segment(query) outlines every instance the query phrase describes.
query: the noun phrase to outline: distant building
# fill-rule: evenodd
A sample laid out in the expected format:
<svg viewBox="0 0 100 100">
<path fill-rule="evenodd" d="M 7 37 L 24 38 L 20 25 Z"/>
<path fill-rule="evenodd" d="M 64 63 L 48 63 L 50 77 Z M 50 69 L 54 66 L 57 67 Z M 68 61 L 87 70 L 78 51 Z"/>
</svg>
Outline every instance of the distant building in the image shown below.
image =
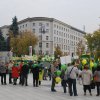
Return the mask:
<svg viewBox="0 0 100 100">
<path fill-rule="evenodd" d="M 79 41 L 83 41 L 84 43 L 84 38 L 85 32 L 80 30 L 65 23 L 60 21 L 53 18 L 43 17 L 35 17 L 31 18 L 27 18 L 18 22 L 19 32 L 31 31 L 32 32 L 36 34 L 39 38 L 39 42 L 35 49 L 36 53 L 49 54 L 54 54 L 55 48 L 57 46 L 59 46 L 63 52 L 63 53 L 67 54 L 66 53 L 71 55 L 73 55 L 71 56 L 76 55 L 77 45 L 77 44 Z M 8 34 L 9 26 L 4 26 L 0 28 L 2 31 L 5 37 L 6 38 L 7 38 L 6 34 Z M 42 40 L 40 39 L 42 38 Z M 42 37 L 41 36 L 42 34 Z"/>
</svg>

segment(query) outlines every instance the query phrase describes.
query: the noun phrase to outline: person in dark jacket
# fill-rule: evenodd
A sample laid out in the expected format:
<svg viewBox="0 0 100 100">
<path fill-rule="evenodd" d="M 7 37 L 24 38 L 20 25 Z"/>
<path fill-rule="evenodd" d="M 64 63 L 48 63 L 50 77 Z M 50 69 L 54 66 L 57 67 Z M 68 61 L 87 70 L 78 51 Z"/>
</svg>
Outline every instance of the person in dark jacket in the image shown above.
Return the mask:
<svg viewBox="0 0 100 100">
<path fill-rule="evenodd" d="M 33 64 L 32 67 L 33 79 L 33 86 L 36 87 L 34 86 L 38 87 L 39 75 L 39 65 L 37 64 Z"/>
<path fill-rule="evenodd" d="M 1 78 L 1 84 L 4 85 L 2 84 L 6 85 L 6 72 L 7 68 L 5 66 L 3 62 L 0 64 L 0 68 Z"/>
<path fill-rule="evenodd" d="M 100 65 L 98 65 L 96 71 L 94 73 L 95 83 L 96 81 L 97 92 L 96 96 L 99 96 L 100 94 Z"/>
<path fill-rule="evenodd" d="M 19 84 L 22 84 L 22 73 L 23 61 L 21 61 L 19 65 Z"/>
<path fill-rule="evenodd" d="M 22 67 L 21 71 L 21 75 L 22 79 L 21 81 L 22 87 L 25 83 L 25 86 L 28 86 L 27 80 L 28 78 L 29 68 L 28 64 L 24 64 Z"/>
</svg>

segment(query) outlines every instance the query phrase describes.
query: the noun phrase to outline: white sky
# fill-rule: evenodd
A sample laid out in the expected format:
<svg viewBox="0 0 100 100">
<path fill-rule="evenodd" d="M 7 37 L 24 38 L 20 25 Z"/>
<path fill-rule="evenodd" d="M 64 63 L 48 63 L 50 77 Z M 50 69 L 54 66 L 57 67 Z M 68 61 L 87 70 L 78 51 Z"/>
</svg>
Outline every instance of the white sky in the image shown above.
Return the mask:
<svg viewBox="0 0 100 100">
<path fill-rule="evenodd" d="M 19 21 L 28 17 L 51 17 L 57 19 L 66 23 L 79 29 L 83 30 L 83 26 L 85 25 L 86 32 L 92 32 L 99 28 L 100 20 L 100 0 L 0 0 L 0 26 L 7 25 L 11 24 L 12 20 L 12 18 L 16 15 Z"/>
</svg>

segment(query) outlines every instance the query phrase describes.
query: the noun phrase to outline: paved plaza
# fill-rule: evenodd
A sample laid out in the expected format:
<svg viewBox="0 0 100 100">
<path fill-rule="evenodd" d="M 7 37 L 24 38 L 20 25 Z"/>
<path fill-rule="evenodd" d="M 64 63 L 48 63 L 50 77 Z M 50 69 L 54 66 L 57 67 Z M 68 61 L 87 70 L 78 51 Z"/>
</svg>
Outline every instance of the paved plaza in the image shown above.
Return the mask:
<svg viewBox="0 0 100 100">
<path fill-rule="evenodd" d="M 93 96 L 90 96 L 87 90 L 87 96 L 84 96 L 83 94 L 82 85 L 80 85 L 77 83 L 78 92 L 78 96 L 76 97 L 72 96 L 71 98 L 68 93 L 64 94 L 63 91 L 63 89 L 60 84 L 57 84 L 55 88 L 58 91 L 56 92 L 51 92 L 50 89 L 51 81 L 47 80 L 48 81 L 42 81 L 42 85 L 38 87 L 33 87 L 32 80 L 32 74 L 30 74 L 28 80 L 29 86 L 25 87 L 27 86 L 23 86 L 17 85 L 15 86 L 11 84 L 8 84 L 8 75 L 7 78 L 7 85 L 0 85 L 0 100 L 69 100 L 67 99 L 74 100 L 100 100 L 100 96 L 98 97 L 94 96 L 96 95 L 96 90 L 92 90 L 92 92 Z"/>
</svg>

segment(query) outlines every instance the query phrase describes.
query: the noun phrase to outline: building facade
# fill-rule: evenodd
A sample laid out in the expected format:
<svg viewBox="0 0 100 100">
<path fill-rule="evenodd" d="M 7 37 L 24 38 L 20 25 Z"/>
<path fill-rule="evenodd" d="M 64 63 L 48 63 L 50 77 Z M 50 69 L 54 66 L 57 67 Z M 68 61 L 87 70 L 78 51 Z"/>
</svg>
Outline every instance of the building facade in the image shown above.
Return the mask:
<svg viewBox="0 0 100 100">
<path fill-rule="evenodd" d="M 34 33 L 39 37 L 39 41 L 38 44 L 35 48 L 36 53 L 49 54 L 54 54 L 55 48 L 57 46 L 59 46 L 61 49 L 63 53 L 73 55 L 71 56 L 76 55 L 77 47 L 77 45 L 79 41 L 83 41 L 84 43 L 84 38 L 85 32 L 82 31 L 65 23 L 53 18 L 43 17 L 35 17 L 31 18 L 27 18 L 18 22 L 19 32 L 25 32 L 30 31 Z M 3 34 L 5 35 L 7 34 L 8 26 L 6 27 L 1 27 Z M 6 35 L 5 37 L 7 37 Z"/>
</svg>

